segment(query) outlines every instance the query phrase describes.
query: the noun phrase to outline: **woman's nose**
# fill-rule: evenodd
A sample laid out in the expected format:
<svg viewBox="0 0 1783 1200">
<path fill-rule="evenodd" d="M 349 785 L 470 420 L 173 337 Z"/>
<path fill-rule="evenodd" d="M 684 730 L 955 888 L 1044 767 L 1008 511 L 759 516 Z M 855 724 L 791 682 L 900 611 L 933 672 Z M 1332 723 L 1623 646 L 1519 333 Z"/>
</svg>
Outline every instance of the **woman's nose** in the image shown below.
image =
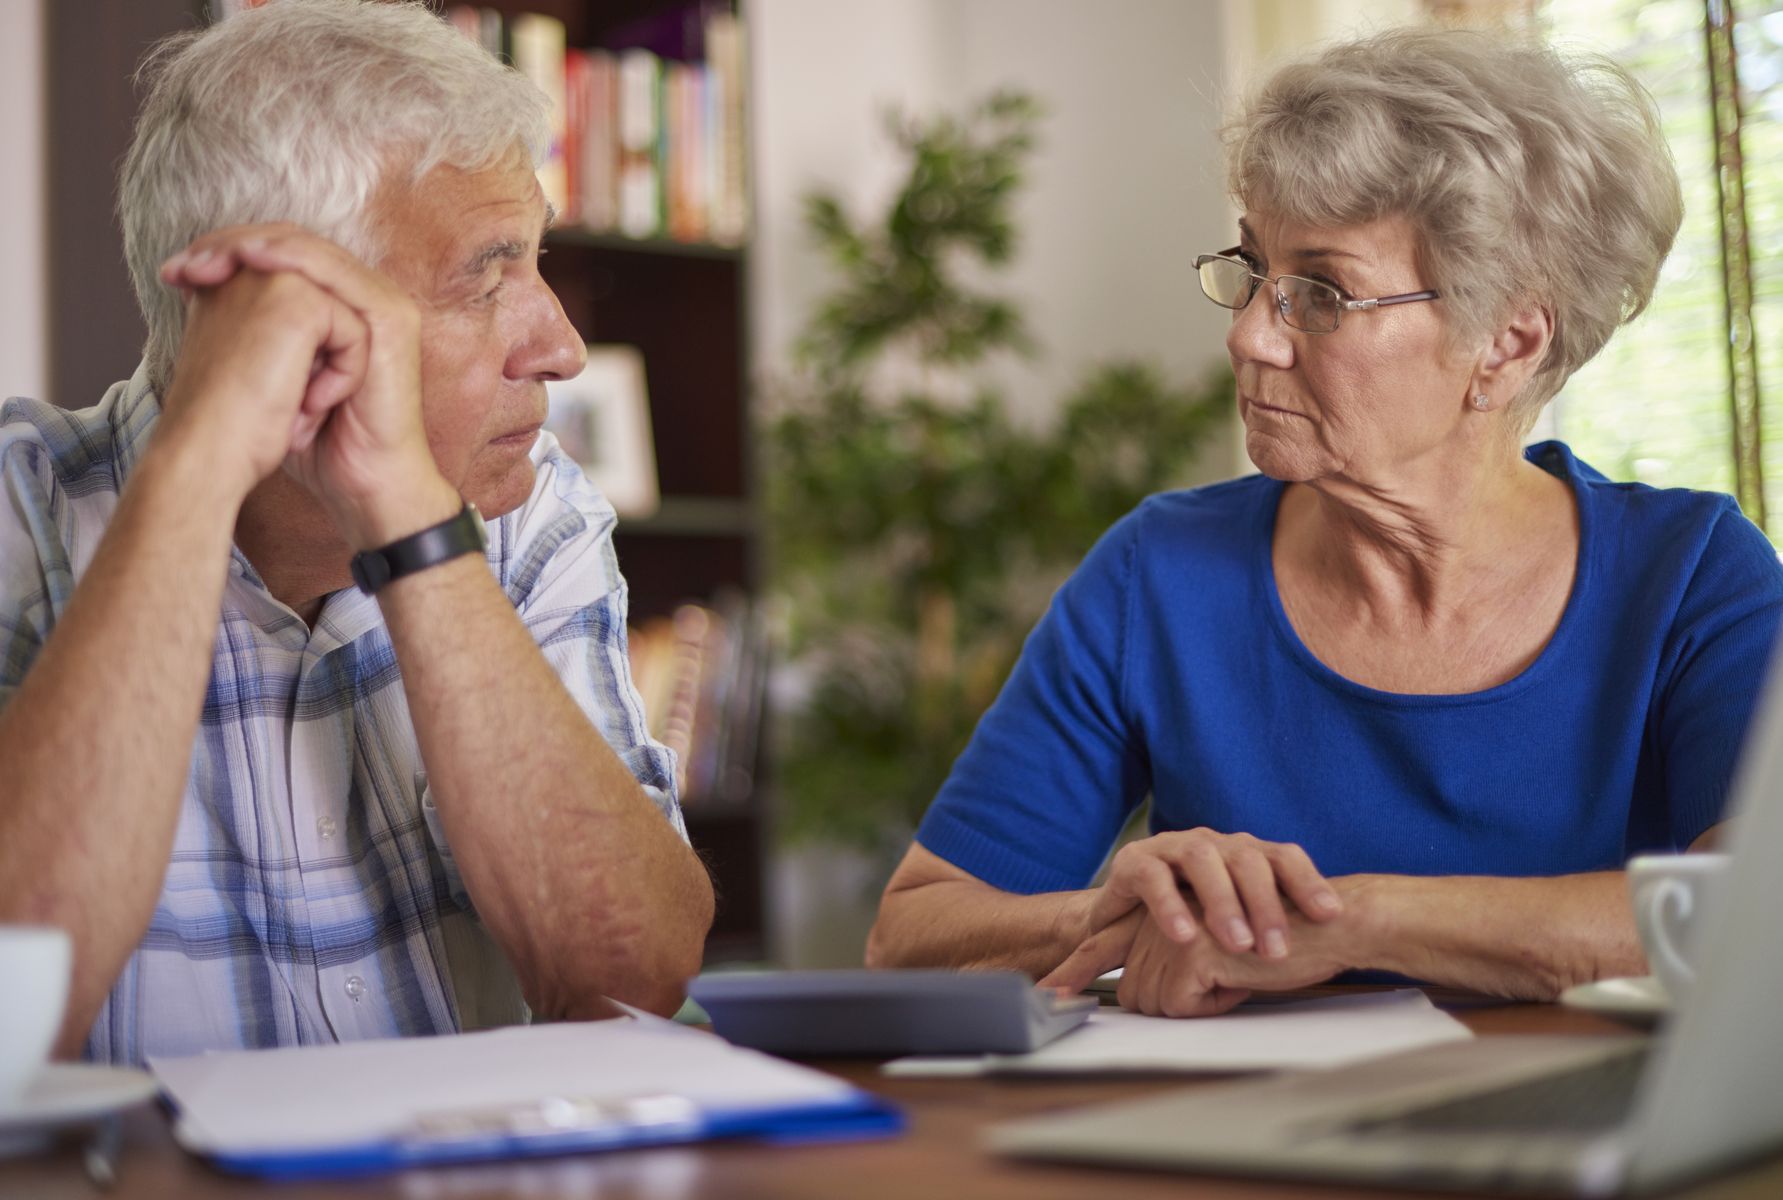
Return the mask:
<svg viewBox="0 0 1783 1200">
<path fill-rule="evenodd" d="M 1255 362 L 1286 368 L 1293 364 L 1293 339 L 1279 309 L 1279 295 L 1273 284 L 1261 284 L 1246 306 L 1234 312 L 1232 323 L 1225 338 L 1229 356 L 1235 365 L 1241 362 Z"/>
</svg>

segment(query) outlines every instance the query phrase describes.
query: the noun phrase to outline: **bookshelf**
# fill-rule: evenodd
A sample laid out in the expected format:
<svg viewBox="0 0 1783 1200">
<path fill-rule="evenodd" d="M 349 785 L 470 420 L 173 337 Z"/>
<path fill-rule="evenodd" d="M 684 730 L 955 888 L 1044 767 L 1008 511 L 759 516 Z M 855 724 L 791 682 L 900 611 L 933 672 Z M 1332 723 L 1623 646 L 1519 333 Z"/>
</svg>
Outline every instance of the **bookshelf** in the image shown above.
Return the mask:
<svg viewBox="0 0 1783 1200">
<path fill-rule="evenodd" d="M 729 589 L 753 597 L 761 584 L 762 544 L 748 406 L 747 247 L 594 233 L 568 223 L 550 233 L 541 269 L 576 328 L 591 342 L 637 346 L 645 361 L 661 506 L 651 517 L 621 520 L 614 543 L 629 586 L 633 623 L 666 615 L 685 600 L 709 602 Z M 712 870 L 718 895 L 717 915 L 708 947 L 708 962 L 766 958 L 768 820 L 764 768 L 758 748 L 750 793 L 723 798 L 690 792 L 683 805 L 691 839 Z M 608 46 L 613 33 L 667 12 L 719 7 L 652 0 L 499 0 L 490 6 L 509 16 L 529 11 L 562 20 L 569 47 Z"/>
<path fill-rule="evenodd" d="M 686 601 L 709 603 L 727 592 L 756 596 L 761 582 L 762 542 L 748 413 L 747 247 L 591 232 L 567 222 L 548 236 L 542 272 L 585 341 L 634 345 L 644 357 L 661 505 L 650 517 L 621 520 L 614 542 L 628 584 L 633 622 L 664 616 Z M 128 79 L 153 40 L 194 25 L 206 11 L 206 0 L 138 0 L 106 5 L 119 19 L 95 24 L 68 5 L 48 4 L 50 194 L 71 199 L 51 208 L 51 398 L 71 408 L 93 404 L 113 381 L 127 377 L 139 357 L 141 326 L 121 264 L 121 241 L 109 205 L 137 103 Z M 723 798 L 686 795 L 683 808 L 693 843 L 712 870 L 719 899 L 708 962 L 766 958 L 768 821 L 763 754 L 757 749 L 749 793 Z M 509 19 L 529 12 L 561 20 L 568 47 L 598 47 L 629 26 L 673 12 L 740 5 L 670 3 L 663 0 L 485 0 L 480 6 Z"/>
</svg>

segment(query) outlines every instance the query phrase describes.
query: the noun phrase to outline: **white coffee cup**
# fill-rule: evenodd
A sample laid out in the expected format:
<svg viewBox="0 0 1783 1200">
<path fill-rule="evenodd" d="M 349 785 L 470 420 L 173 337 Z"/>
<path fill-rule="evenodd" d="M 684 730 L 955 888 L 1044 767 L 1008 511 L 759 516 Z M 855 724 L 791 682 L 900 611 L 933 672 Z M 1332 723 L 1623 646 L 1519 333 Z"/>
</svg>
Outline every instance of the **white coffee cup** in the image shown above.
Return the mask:
<svg viewBox="0 0 1783 1200">
<path fill-rule="evenodd" d="M 1629 862 L 1627 871 L 1635 920 L 1651 971 L 1673 1003 L 1686 996 L 1697 975 L 1693 960 L 1701 914 L 1713 889 L 1725 878 L 1730 857 L 1722 852 L 1638 856 Z"/>
<path fill-rule="evenodd" d="M 72 945 L 67 933 L 57 928 L 0 925 L 0 1113 L 14 1107 L 47 1061 L 64 1013 L 71 973 Z"/>
</svg>

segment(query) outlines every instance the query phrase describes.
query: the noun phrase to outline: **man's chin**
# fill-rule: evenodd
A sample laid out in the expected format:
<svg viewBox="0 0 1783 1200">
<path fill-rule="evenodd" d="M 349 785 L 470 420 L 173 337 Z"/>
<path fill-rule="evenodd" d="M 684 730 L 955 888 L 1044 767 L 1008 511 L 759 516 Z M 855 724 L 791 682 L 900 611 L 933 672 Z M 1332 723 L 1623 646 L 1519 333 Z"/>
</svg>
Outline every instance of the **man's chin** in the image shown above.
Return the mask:
<svg viewBox="0 0 1783 1200">
<path fill-rule="evenodd" d="M 494 520 L 521 507 L 531 494 L 536 478 L 536 469 L 529 456 L 520 456 L 518 461 L 505 464 L 506 470 L 493 472 L 479 480 L 467 481 L 462 490 L 466 499 L 475 504 L 485 520 Z"/>
</svg>

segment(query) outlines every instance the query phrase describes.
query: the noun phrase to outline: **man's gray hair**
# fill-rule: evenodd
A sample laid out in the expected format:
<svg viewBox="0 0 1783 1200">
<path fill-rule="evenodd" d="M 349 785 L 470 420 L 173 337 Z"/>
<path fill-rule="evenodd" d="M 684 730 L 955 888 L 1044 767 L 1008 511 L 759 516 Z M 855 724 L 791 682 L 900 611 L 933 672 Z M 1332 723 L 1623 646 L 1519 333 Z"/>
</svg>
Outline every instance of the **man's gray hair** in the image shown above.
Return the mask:
<svg viewBox="0 0 1783 1200">
<path fill-rule="evenodd" d="M 1398 30 L 1335 46 L 1274 73 L 1225 129 L 1229 188 L 1240 203 L 1314 226 L 1339 227 L 1402 215 L 1416 228 L 1424 285 L 1438 290 L 1452 345 L 1465 346 L 1496 326 L 1519 301 L 1534 300 L 1553 312 L 1554 340 L 1540 369 L 1512 406 L 1525 428 L 1571 374 L 1599 351 L 1616 328 L 1645 309 L 1683 217 L 1678 177 L 1650 96 L 1624 69 L 1602 56 L 1565 56 L 1550 47 L 1468 30 Z"/>
<path fill-rule="evenodd" d="M 333 240 L 374 265 L 381 257 L 381 239 L 368 210 L 383 181 L 412 182 L 439 165 L 477 171 L 523 152 L 536 166 L 548 148 L 547 100 L 538 89 L 418 3 L 359 0 L 279 0 L 159 44 L 141 67 L 149 89 L 121 175 L 118 204 L 128 268 L 148 328 L 145 355 L 151 382 L 164 392 L 183 333 L 185 314 L 181 297 L 158 279 L 159 264 L 200 235 L 231 224 L 292 221 Z"/>
</svg>

